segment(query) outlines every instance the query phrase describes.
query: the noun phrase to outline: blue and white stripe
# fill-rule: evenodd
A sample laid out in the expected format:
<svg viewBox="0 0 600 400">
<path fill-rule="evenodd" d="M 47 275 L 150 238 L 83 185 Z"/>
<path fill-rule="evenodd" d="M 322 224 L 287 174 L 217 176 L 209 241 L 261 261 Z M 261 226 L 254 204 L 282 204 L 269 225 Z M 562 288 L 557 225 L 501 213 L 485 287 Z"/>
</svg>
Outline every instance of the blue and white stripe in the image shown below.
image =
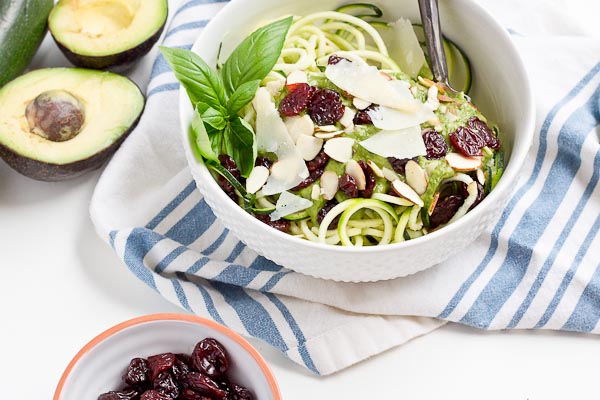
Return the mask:
<svg viewBox="0 0 600 400">
<path fill-rule="evenodd" d="M 170 301 L 191 312 L 209 317 L 244 334 L 262 339 L 315 373 L 329 373 L 436 328 L 441 323 L 431 318 L 402 317 L 415 314 L 458 322 L 485 329 L 538 328 L 600 333 L 600 149 L 598 136 L 600 121 L 600 64 L 597 64 L 545 115 L 516 190 L 492 231 L 483 235 L 474 246 L 476 257 L 460 267 L 468 271 L 465 278 L 428 280 L 426 275 L 377 284 L 359 286 L 323 281 L 293 273 L 261 257 L 238 241 L 214 216 L 186 172 L 176 176 L 170 184 L 175 187 L 156 210 L 154 216 L 136 227 L 112 230 L 109 240 L 116 253 L 135 275 Z M 223 1 L 187 0 L 171 11 L 171 18 L 163 45 L 189 48 L 204 26 L 225 5 Z M 149 109 L 160 108 L 160 104 L 176 101 L 179 85 L 160 54 L 154 62 L 147 91 Z M 416 286 L 425 297 L 434 292 L 449 293 L 434 301 L 421 302 L 417 296 L 404 300 L 402 284 Z M 427 274 L 441 274 L 464 261 L 451 260 Z M 376 297 L 389 295 L 390 303 L 378 308 Z M 360 305 L 370 301 L 373 307 L 365 311 Z M 414 308 L 401 308 L 412 303 Z"/>
</svg>

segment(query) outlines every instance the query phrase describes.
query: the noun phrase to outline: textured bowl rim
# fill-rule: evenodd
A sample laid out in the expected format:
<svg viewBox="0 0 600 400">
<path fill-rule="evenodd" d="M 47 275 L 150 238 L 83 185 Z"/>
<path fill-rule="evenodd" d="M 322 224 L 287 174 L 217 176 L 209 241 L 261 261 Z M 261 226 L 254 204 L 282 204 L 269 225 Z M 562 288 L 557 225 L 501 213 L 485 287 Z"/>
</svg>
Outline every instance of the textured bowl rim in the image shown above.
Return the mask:
<svg viewBox="0 0 600 400">
<path fill-rule="evenodd" d="M 185 88 L 180 87 L 179 94 L 179 112 L 182 136 L 189 168 L 197 184 L 198 180 L 197 174 L 203 181 L 203 186 L 212 192 L 216 190 L 219 201 L 228 204 L 227 208 L 233 210 L 235 216 L 255 226 L 266 234 L 277 237 L 308 249 L 323 250 L 334 253 L 366 254 L 392 251 L 394 252 L 406 248 L 418 246 L 427 241 L 438 240 L 442 237 L 452 235 L 460 232 L 462 227 L 474 221 L 486 208 L 491 207 L 508 191 L 512 191 L 529 150 L 533 142 L 535 123 L 535 105 L 530 80 L 521 57 L 508 32 L 499 24 L 497 20 L 480 5 L 471 1 L 463 0 L 473 11 L 486 19 L 491 24 L 489 28 L 495 30 L 494 34 L 507 44 L 508 55 L 513 61 L 516 75 L 523 79 L 521 93 L 526 99 L 526 107 L 521 114 L 524 120 L 522 128 L 513 136 L 522 138 L 520 147 L 511 147 L 508 163 L 503 175 L 495 189 L 484 199 L 480 205 L 455 222 L 421 237 L 398 243 L 392 243 L 381 246 L 363 247 L 337 246 L 301 239 L 274 229 L 259 221 L 230 200 L 213 178 L 203 161 L 196 159 L 190 147 L 188 132 L 188 124 L 182 102 L 189 102 Z M 198 53 L 200 41 L 206 33 L 211 24 L 222 23 L 232 14 L 239 12 L 239 4 L 248 2 L 243 0 L 232 0 L 212 19 L 194 42 L 191 50 Z M 193 159 L 196 163 L 192 166 L 189 159 Z"/>
<path fill-rule="evenodd" d="M 268 382 L 270 389 L 274 396 L 274 400 L 281 400 L 281 394 L 277 383 L 271 370 L 265 360 L 251 344 L 239 334 L 224 326 L 214 321 L 208 319 L 193 315 L 170 313 L 160 313 L 158 314 L 152 314 L 134 318 L 120 323 L 106 330 L 95 337 L 85 345 L 81 349 L 73 358 L 68 365 L 62 375 L 57 386 L 53 399 L 59 400 L 66 382 L 71 373 L 82 357 L 98 345 L 112 336 L 130 327 L 135 326 L 154 321 L 182 321 L 207 326 L 232 339 L 246 350 L 258 364 Z"/>
</svg>

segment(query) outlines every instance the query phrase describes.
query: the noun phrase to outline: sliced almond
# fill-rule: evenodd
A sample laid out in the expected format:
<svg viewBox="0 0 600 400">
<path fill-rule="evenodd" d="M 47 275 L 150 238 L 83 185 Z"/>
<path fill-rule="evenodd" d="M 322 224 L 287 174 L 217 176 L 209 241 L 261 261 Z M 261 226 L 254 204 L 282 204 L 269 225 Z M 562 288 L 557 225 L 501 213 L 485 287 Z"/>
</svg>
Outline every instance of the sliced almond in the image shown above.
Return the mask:
<svg viewBox="0 0 600 400">
<path fill-rule="evenodd" d="M 314 132 L 314 124 L 309 115 L 304 115 L 302 116 L 291 116 L 284 119 L 285 124 L 289 134 L 293 141 L 296 142 L 301 135 L 306 135 L 311 136 Z"/>
<path fill-rule="evenodd" d="M 382 172 L 384 178 L 391 182 L 392 182 L 399 179 L 399 175 L 394 171 L 386 167 L 383 167 Z"/>
<path fill-rule="evenodd" d="M 448 96 L 441 94 L 440 93 L 437 97 L 437 98 L 440 102 L 444 102 L 448 103 L 450 102 L 454 102 L 456 101 Z"/>
<path fill-rule="evenodd" d="M 383 201 L 389 203 L 401 206 L 411 206 L 414 204 L 405 198 L 393 195 L 381 193 L 373 193 L 372 198 L 374 199 Z"/>
<path fill-rule="evenodd" d="M 292 72 L 287 76 L 286 80 L 286 84 L 287 86 L 296 84 L 301 83 L 308 83 L 307 75 L 305 71 L 301 70 L 296 70 Z"/>
<path fill-rule="evenodd" d="M 357 97 L 354 97 L 352 101 L 353 101 L 353 105 L 359 110 L 363 110 L 370 106 L 372 103 L 368 101 L 361 99 Z"/>
<path fill-rule="evenodd" d="M 369 160 L 368 159 L 367 164 L 373 172 L 377 177 L 383 178 L 385 177 L 382 170 L 379 167 L 376 163 L 371 160 Z"/>
<path fill-rule="evenodd" d="M 315 126 L 315 131 L 326 132 L 334 132 L 338 130 L 338 128 L 334 125 L 324 125 L 320 126 L 319 125 Z"/>
<path fill-rule="evenodd" d="M 411 202 L 412 203 L 420 207 L 424 207 L 424 202 L 419 196 L 410 186 L 398 179 L 397 179 L 392 182 L 392 188 L 395 193 Z"/>
<path fill-rule="evenodd" d="M 312 186 L 311 193 L 311 199 L 313 200 L 317 200 L 320 198 L 321 192 L 321 188 L 319 184 L 315 184 Z"/>
<path fill-rule="evenodd" d="M 429 79 L 418 76 L 418 81 L 421 85 L 426 87 L 429 88 L 435 84 L 434 82 Z"/>
<path fill-rule="evenodd" d="M 482 158 L 479 156 L 472 157 L 468 157 L 458 153 L 448 153 L 445 157 L 448 164 L 454 169 L 458 171 L 464 172 L 469 171 L 473 171 L 481 167 L 482 163 Z"/>
<path fill-rule="evenodd" d="M 315 137 L 323 139 L 330 139 L 343 134 L 347 131 L 344 130 L 337 130 L 339 131 L 331 132 L 315 132 L 314 135 Z"/>
<path fill-rule="evenodd" d="M 327 141 L 324 146 L 324 150 L 327 155 L 338 162 L 345 163 L 352 158 L 352 147 L 354 143 L 354 139 L 350 138 L 332 138 Z"/>
<path fill-rule="evenodd" d="M 350 176 L 354 178 L 357 186 L 357 190 L 364 190 L 366 187 L 366 177 L 361 167 L 356 160 L 350 159 L 346 164 L 345 168 L 345 172 Z"/>
<path fill-rule="evenodd" d="M 255 166 L 248 177 L 246 181 L 246 191 L 251 194 L 254 194 L 262 188 L 266 182 L 269 176 L 269 171 L 266 167 L 262 166 Z"/>
<path fill-rule="evenodd" d="M 353 126 L 353 120 L 356 114 L 356 112 L 352 109 L 348 107 L 345 107 L 344 113 L 339 122 L 346 128 Z"/>
<path fill-rule="evenodd" d="M 424 170 L 420 167 L 418 163 L 413 160 L 409 160 L 406 164 L 405 168 L 406 180 L 407 184 L 414 189 L 417 194 L 422 195 L 427 189 L 428 183 L 426 174 Z"/>
<path fill-rule="evenodd" d="M 485 175 L 482 169 L 480 167 L 476 172 L 476 176 L 478 181 L 481 185 L 485 185 L 486 180 L 485 179 Z"/>
<path fill-rule="evenodd" d="M 440 193 L 441 192 L 436 192 L 433 197 L 432 201 L 428 209 L 428 214 L 431 216 L 436 206 L 439 199 Z"/>
<path fill-rule="evenodd" d="M 393 80 L 393 77 L 388 74 L 387 73 L 383 71 L 379 71 L 380 75 L 381 75 L 388 80 Z"/>
<path fill-rule="evenodd" d="M 311 136 L 305 135 L 300 135 L 296 143 L 296 146 L 304 160 L 307 161 L 313 160 L 321 150 L 323 146 L 323 139 Z"/>
<path fill-rule="evenodd" d="M 273 97 L 277 97 L 280 94 L 285 82 L 282 80 L 273 80 L 268 82 L 267 82 L 265 86 L 267 90 Z"/>
<path fill-rule="evenodd" d="M 438 90 L 442 95 L 446 93 L 446 92 L 443 85 L 435 82 L 429 79 L 419 76 L 418 79 L 419 83 L 426 87 L 430 88 L 430 87 L 435 85 L 436 86 Z"/>
<path fill-rule="evenodd" d="M 338 187 L 339 179 L 337 175 L 334 171 L 325 171 L 322 175 L 320 179 L 321 194 L 325 200 L 329 200 L 333 199 L 337 191 Z"/>
</svg>

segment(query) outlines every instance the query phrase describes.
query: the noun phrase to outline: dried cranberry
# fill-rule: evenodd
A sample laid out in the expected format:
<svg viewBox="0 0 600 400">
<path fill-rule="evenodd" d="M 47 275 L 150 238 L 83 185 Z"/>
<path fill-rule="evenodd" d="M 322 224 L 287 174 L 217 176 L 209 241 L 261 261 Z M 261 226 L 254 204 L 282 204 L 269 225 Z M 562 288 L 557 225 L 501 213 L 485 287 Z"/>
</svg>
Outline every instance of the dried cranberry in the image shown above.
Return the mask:
<svg viewBox="0 0 600 400">
<path fill-rule="evenodd" d="M 267 168 L 268 169 L 270 169 L 273 163 L 273 161 L 272 160 L 268 158 L 263 156 L 260 156 L 256 158 L 255 162 L 255 166 L 263 166 Z"/>
<path fill-rule="evenodd" d="M 148 365 L 150 372 L 150 380 L 154 381 L 160 373 L 169 369 L 174 365 L 175 357 L 174 353 L 165 353 L 151 356 L 147 358 Z"/>
<path fill-rule="evenodd" d="M 162 371 L 157 377 L 154 381 L 153 385 L 155 390 L 162 394 L 166 395 L 168 397 L 173 399 L 179 397 L 179 390 L 173 379 L 172 375 L 167 371 Z"/>
<path fill-rule="evenodd" d="M 329 160 L 329 156 L 323 151 L 322 149 L 314 159 L 307 162 L 306 163 L 307 167 L 309 171 L 313 171 L 319 169 L 323 169 L 326 165 Z"/>
<path fill-rule="evenodd" d="M 292 116 L 297 115 L 304 111 L 309 104 L 314 91 L 307 83 L 299 83 L 288 86 L 289 93 L 283 98 L 279 105 L 279 112 L 285 116 Z"/>
<path fill-rule="evenodd" d="M 358 197 L 358 188 L 355 179 L 351 176 L 345 173 L 340 177 L 338 186 L 340 190 L 344 193 L 350 198 L 354 198 Z"/>
<path fill-rule="evenodd" d="M 226 396 L 227 392 L 223 390 L 208 376 L 201 373 L 192 371 L 188 375 L 185 383 L 186 387 L 193 390 L 207 395 L 218 399 L 222 399 Z"/>
<path fill-rule="evenodd" d="M 464 197 L 457 195 L 450 195 L 438 201 L 432 213 L 429 218 L 430 226 L 434 228 L 440 225 L 445 224 L 452 218 L 458 209 L 464 202 Z"/>
<path fill-rule="evenodd" d="M 291 228 L 291 222 L 285 219 L 281 219 L 274 221 L 271 220 L 269 215 L 265 214 L 255 214 L 255 218 L 273 228 L 285 233 L 289 233 Z"/>
<path fill-rule="evenodd" d="M 363 125 L 372 124 L 372 121 L 370 116 L 363 110 L 359 110 L 355 115 L 353 119 L 353 124 L 356 125 Z"/>
<path fill-rule="evenodd" d="M 241 177 L 241 173 L 237 167 L 236 162 L 230 156 L 225 154 L 222 154 L 218 156 L 221 165 L 226 169 L 239 181 L 240 181 Z"/>
<path fill-rule="evenodd" d="M 466 156 L 479 156 L 483 154 L 481 150 L 485 145 L 485 143 L 481 137 L 477 133 L 466 127 L 459 127 L 456 131 L 449 134 L 449 139 L 453 146 L 457 150 Z"/>
<path fill-rule="evenodd" d="M 249 390 L 241 386 L 234 383 L 230 384 L 231 390 L 228 394 L 226 398 L 228 400 L 254 400 L 254 398 Z"/>
<path fill-rule="evenodd" d="M 237 167 L 235 161 L 229 156 L 225 154 L 221 154 L 218 158 L 222 166 L 230 172 L 237 180 L 241 182 L 241 174 Z M 219 175 L 217 178 L 217 182 L 222 189 L 234 202 L 238 202 L 238 197 L 236 193 L 233 185 L 223 176 Z"/>
<path fill-rule="evenodd" d="M 426 158 L 430 160 L 443 158 L 447 154 L 448 150 L 448 146 L 446 142 L 441 134 L 434 130 L 427 130 L 422 134 L 426 149 L 427 153 Z"/>
<path fill-rule="evenodd" d="M 143 385 L 148 381 L 149 377 L 149 369 L 148 364 L 146 360 L 142 358 L 135 358 L 131 360 L 126 372 L 122 377 L 122 379 L 126 384 L 131 385 Z"/>
<path fill-rule="evenodd" d="M 405 167 L 407 162 L 411 160 L 411 158 L 406 158 L 400 159 L 392 157 L 387 157 L 388 161 L 395 172 L 401 175 L 405 175 Z M 412 160 L 417 160 L 417 158 L 412 158 Z"/>
<path fill-rule="evenodd" d="M 319 224 L 321 224 L 327 213 L 334 207 L 338 204 L 336 200 L 334 199 L 326 203 L 318 212 L 316 218 Z M 336 229 L 340 218 L 341 214 L 334 218 L 330 224 L 329 223 L 328 229 Z"/>
<path fill-rule="evenodd" d="M 318 89 L 313 95 L 307 110 L 312 120 L 318 125 L 331 125 L 336 123 L 344 114 L 345 108 L 340 98 L 340 95 L 335 91 L 328 89 Z"/>
<path fill-rule="evenodd" d="M 189 357 L 185 355 L 181 354 L 177 354 L 172 368 L 173 376 L 176 381 L 180 381 L 184 379 L 191 370 L 189 365 L 190 361 Z"/>
<path fill-rule="evenodd" d="M 364 161 L 357 161 L 363 171 L 365 175 L 366 180 L 366 184 L 365 189 L 360 191 L 360 197 L 365 198 L 369 198 L 372 196 L 374 188 L 376 183 L 376 179 L 375 175 L 371 169 L 367 165 Z"/>
<path fill-rule="evenodd" d="M 351 61 L 345 58 L 335 55 L 331 55 L 328 59 L 328 65 L 334 65 L 338 63 L 342 60 Z"/>
<path fill-rule="evenodd" d="M 112 391 L 102 394 L 98 398 L 98 400 L 132 400 L 137 399 L 139 395 L 139 391 L 135 389 L 124 389 L 120 391 Z"/>
<path fill-rule="evenodd" d="M 188 388 L 184 388 L 181 392 L 180 398 L 186 400 L 212 400 L 208 397 L 204 396 L 204 395 L 193 390 Z"/>
<path fill-rule="evenodd" d="M 302 181 L 295 187 L 290 190 L 295 191 L 297 191 L 305 188 L 309 186 L 314 183 L 317 179 L 319 179 L 324 172 L 324 168 L 319 168 L 309 172 L 309 176 Z"/>
<path fill-rule="evenodd" d="M 486 146 L 491 148 L 495 150 L 499 150 L 501 146 L 500 142 L 488 125 L 475 116 L 472 116 L 467 122 L 467 126 L 471 131 L 476 132 L 482 139 Z"/>
<path fill-rule="evenodd" d="M 167 396 L 155 390 L 148 390 L 141 394 L 140 400 L 169 400 L 171 399 Z"/>
</svg>

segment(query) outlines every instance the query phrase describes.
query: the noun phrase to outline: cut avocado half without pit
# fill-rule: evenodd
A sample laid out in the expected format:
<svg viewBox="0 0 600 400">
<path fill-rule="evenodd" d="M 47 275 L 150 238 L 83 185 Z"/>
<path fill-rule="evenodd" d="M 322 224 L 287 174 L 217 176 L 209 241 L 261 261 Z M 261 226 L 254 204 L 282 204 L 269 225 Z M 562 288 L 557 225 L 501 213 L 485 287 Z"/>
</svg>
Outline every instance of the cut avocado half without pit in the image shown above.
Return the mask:
<svg viewBox="0 0 600 400">
<path fill-rule="evenodd" d="M 34 179 L 45 181 L 57 181 L 72 178 L 99 167 L 108 159 L 138 122 L 144 108 L 145 99 L 137 85 L 127 78 L 111 72 L 73 68 L 50 68 L 32 71 L 12 81 L 0 90 L 0 156 L 15 170 Z"/>
<path fill-rule="evenodd" d="M 166 23 L 168 11 L 167 0 L 59 0 L 49 15 L 49 29 L 53 37 L 64 54 L 75 66 L 100 69 L 108 68 L 122 70 L 126 68 L 148 52 L 159 38 Z"/>
</svg>

